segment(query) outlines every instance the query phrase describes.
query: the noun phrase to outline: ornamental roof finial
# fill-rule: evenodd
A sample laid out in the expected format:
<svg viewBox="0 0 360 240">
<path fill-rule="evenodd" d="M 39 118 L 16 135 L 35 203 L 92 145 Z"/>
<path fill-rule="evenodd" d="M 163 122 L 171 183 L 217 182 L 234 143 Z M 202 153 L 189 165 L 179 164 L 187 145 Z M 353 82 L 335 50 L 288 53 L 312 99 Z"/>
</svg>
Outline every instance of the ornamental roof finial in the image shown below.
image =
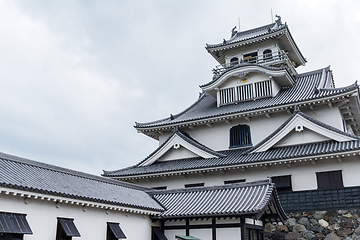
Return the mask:
<svg viewBox="0 0 360 240">
<path fill-rule="evenodd" d="M 281 17 L 278 15 L 276 15 L 276 19 L 277 18 L 275 21 L 279 26 L 282 25 Z"/>
<path fill-rule="evenodd" d="M 231 38 L 236 35 L 238 31 L 234 29 L 236 29 L 236 25 L 232 30 Z"/>
</svg>

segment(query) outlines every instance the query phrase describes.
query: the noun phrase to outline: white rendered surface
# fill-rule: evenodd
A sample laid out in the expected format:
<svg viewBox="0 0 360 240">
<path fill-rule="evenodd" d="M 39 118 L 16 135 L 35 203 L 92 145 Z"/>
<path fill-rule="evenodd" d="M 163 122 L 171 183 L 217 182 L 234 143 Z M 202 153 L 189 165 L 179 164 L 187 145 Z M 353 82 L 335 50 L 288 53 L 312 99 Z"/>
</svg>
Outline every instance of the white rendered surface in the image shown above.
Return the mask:
<svg viewBox="0 0 360 240">
<path fill-rule="evenodd" d="M 226 180 L 246 179 L 246 181 L 254 181 L 268 177 L 273 176 L 291 175 L 292 181 L 292 187 L 294 191 L 317 189 L 316 172 L 342 170 L 343 182 L 345 187 L 356 186 L 360 186 L 360 179 L 358 176 L 358 169 L 360 169 L 360 159 L 356 156 L 349 157 L 344 157 L 340 163 L 336 157 L 327 159 L 317 160 L 315 165 L 310 162 L 292 163 L 290 167 L 285 164 L 268 166 L 267 170 L 262 167 L 250 167 L 243 171 L 240 169 L 207 173 L 201 174 L 195 174 L 162 178 L 153 178 L 149 181 L 136 181 L 137 184 L 152 187 L 167 185 L 168 189 L 180 188 L 184 188 L 184 184 L 199 183 L 205 183 L 205 186 L 223 185 Z"/>
<path fill-rule="evenodd" d="M 33 232 L 33 235 L 24 235 L 24 240 L 47 240 L 56 238 L 57 217 L 70 218 L 74 219 L 74 223 L 82 237 L 77 237 L 73 239 L 97 240 L 106 239 L 107 222 L 115 222 L 120 223 L 121 228 L 127 237 L 127 239 L 148 240 L 151 238 L 151 221 L 149 217 L 144 215 L 121 212 L 96 208 L 86 207 L 84 212 L 82 206 L 60 203 L 58 209 L 54 201 L 43 200 L 30 198 L 26 205 L 23 197 L 3 194 L 5 193 L 0 193 L 0 211 L 7 212 L 28 214 L 26 218 Z"/>
</svg>

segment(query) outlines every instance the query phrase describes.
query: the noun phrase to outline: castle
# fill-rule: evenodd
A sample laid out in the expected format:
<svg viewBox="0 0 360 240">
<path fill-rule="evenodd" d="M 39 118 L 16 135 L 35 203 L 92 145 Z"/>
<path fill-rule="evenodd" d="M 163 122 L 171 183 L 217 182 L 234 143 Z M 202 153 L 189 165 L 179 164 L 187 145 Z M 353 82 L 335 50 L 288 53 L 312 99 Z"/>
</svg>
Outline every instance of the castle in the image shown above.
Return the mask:
<svg viewBox="0 0 360 240">
<path fill-rule="evenodd" d="M 275 22 L 258 28 L 239 32 L 234 28 L 229 39 L 216 44 L 206 44 L 206 50 L 221 64 L 213 69 L 213 78 L 200 86 L 202 92 L 196 102 L 182 112 L 157 121 L 135 124 L 137 131 L 160 142 L 159 147 L 137 164 L 123 169 L 103 172 L 103 176 L 96 176 L 1 153 L 0 154 L 0 239 L 101 239 L 173 240 L 178 239 L 210 239 L 214 240 L 235 239 L 249 240 L 266 239 L 360 239 L 359 217 L 360 195 L 360 178 L 357 173 L 360 166 L 360 140 L 359 136 L 360 112 L 359 91 L 357 83 L 346 87 L 336 88 L 331 69 L 327 67 L 299 74 L 296 69 L 306 64 L 306 60 L 295 42 L 287 25 L 278 16 Z"/>
</svg>

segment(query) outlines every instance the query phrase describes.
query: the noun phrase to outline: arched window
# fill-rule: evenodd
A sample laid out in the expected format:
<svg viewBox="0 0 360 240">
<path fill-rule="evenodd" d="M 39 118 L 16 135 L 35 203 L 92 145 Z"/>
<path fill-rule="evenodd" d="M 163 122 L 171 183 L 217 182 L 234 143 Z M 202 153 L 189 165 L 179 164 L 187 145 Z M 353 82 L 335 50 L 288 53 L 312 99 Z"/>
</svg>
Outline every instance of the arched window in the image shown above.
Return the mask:
<svg viewBox="0 0 360 240">
<path fill-rule="evenodd" d="M 263 52 L 263 59 L 266 60 L 270 60 L 272 57 L 272 51 L 269 49 L 265 50 Z"/>
<path fill-rule="evenodd" d="M 230 130 L 230 148 L 241 147 L 248 146 L 252 146 L 250 131 L 250 127 L 247 125 L 239 125 L 232 127 Z"/>
<path fill-rule="evenodd" d="M 238 64 L 239 63 L 239 59 L 237 57 L 233 57 L 230 61 L 230 66 L 233 66 Z"/>
</svg>

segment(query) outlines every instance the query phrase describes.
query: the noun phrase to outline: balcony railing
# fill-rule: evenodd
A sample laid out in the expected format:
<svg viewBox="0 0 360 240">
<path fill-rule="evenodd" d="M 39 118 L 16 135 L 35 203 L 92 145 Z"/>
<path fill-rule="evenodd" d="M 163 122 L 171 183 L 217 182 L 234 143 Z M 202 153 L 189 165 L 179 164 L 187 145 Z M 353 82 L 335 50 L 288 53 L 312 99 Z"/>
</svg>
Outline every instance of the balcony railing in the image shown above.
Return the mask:
<svg viewBox="0 0 360 240">
<path fill-rule="evenodd" d="M 268 54 L 251 57 L 249 57 L 245 59 L 240 59 L 240 63 L 239 61 L 230 62 L 232 63 L 227 63 L 223 65 L 219 65 L 214 68 L 213 69 L 213 73 L 215 76 L 213 77 L 216 77 L 229 70 L 236 66 L 237 66 L 243 63 L 252 63 L 264 65 L 273 65 L 279 63 L 286 63 L 290 68 L 292 72 L 295 72 L 295 69 L 290 60 L 285 52 L 279 52 L 274 54 Z"/>
</svg>

